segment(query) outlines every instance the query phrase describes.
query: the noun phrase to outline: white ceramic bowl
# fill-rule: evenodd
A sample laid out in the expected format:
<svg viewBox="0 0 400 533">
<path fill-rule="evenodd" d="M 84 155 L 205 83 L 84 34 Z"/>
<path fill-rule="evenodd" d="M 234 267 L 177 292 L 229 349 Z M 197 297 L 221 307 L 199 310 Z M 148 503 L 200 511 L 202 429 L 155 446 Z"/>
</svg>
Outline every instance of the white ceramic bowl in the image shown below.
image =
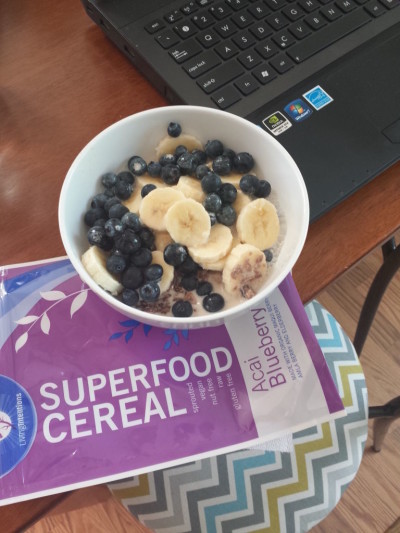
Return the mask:
<svg viewBox="0 0 400 533">
<path fill-rule="evenodd" d="M 121 120 L 101 132 L 83 148 L 70 167 L 62 187 L 59 204 L 59 224 L 61 236 L 67 255 L 81 278 L 97 295 L 111 306 L 127 316 L 155 326 L 178 329 L 195 328 L 218 325 L 232 317 L 244 312 L 273 291 L 290 272 L 303 247 L 309 223 L 309 208 L 307 192 L 301 173 L 292 158 L 277 140 L 257 126 L 244 119 L 229 113 L 209 108 L 190 106 L 169 106 L 141 112 Z M 184 132 L 194 135 L 204 142 L 211 139 L 219 139 L 228 147 L 238 152 L 246 151 L 253 155 L 259 176 L 270 181 L 281 221 L 281 233 L 279 250 L 270 268 L 270 274 L 263 288 L 255 297 L 231 308 L 224 309 L 220 312 L 186 318 L 152 314 L 125 305 L 98 286 L 87 273 L 81 262 L 81 256 L 88 247 L 86 235 L 88 229 L 82 221 L 91 197 L 101 190 L 100 176 L 106 172 L 115 171 L 133 155 L 140 155 L 147 161 L 154 159 L 154 148 L 165 135 L 168 122 L 179 122 Z"/>
</svg>

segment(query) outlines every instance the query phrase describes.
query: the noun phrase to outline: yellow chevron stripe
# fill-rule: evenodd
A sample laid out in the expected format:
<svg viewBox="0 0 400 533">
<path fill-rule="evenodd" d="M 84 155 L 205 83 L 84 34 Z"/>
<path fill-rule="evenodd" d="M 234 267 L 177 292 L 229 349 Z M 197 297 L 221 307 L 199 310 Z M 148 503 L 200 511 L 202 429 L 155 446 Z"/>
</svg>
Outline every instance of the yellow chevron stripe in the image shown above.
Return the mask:
<svg viewBox="0 0 400 533">
<path fill-rule="evenodd" d="M 136 486 L 127 488 L 119 489 L 114 489 L 110 487 L 114 496 L 118 499 L 122 500 L 122 499 L 139 497 L 142 496 L 146 496 L 150 494 L 148 475 L 147 474 L 139 475 L 139 484 Z"/>
<path fill-rule="evenodd" d="M 330 424 L 327 422 L 321 425 L 322 433 L 322 437 L 315 441 L 295 445 L 295 450 L 298 475 L 298 481 L 288 485 L 277 487 L 267 490 L 268 505 L 270 520 L 270 527 L 261 529 L 256 533 L 277 533 L 281 531 L 280 527 L 279 518 L 278 501 L 281 497 L 307 490 L 309 481 L 307 473 L 306 458 L 306 454 L 331 447 L 333 443 Z"/>
<path fill-rule="evenodd" d="M 362 369 L 360 363 L 352 366 L 340 366 L 339 369 L 344 395 L 341 399 L 343 403 L 344 407 L 348 407 L 352 406 L 356 397 L 353 400 L 351 393 L 350 383 L 349 379 L 349 375 L 357 374 L 362 375 Z"/>
</svg>

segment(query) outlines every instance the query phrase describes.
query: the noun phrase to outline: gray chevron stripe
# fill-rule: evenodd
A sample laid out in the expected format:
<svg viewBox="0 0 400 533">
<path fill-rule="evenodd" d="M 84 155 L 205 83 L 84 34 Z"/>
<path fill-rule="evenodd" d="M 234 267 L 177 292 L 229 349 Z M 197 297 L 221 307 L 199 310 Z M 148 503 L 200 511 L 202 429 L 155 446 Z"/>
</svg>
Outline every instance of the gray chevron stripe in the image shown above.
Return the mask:
<svg viewBox="0 0 400 533">
<path fill-rule="evenodd" d="M 276 481 L 283 481 L 286 479 L 291 479 L 293 475 L 293 469 L 292 460 L 296 461 L 293 453 L 283 452 L 281 454 L 282 467 L 278 470 L 272 470 L 262 473 L 258 473 L 251 476 L 251 495 L 249 495 L 253 502 L 253 506 L 254 510 L 253 514 L 245 515 L 229 520 L 225 520 L 222 524 L 222 533 L 231 533 L 235 530 L 253 525 L 262 524 L 266 521 L 265 511 L 269 511 L 265 507 L 263 497 L 264 490 L 263 485 L 272 483 Z M 238 505 L 239 510 L 243 505 Z"/>
</svg>

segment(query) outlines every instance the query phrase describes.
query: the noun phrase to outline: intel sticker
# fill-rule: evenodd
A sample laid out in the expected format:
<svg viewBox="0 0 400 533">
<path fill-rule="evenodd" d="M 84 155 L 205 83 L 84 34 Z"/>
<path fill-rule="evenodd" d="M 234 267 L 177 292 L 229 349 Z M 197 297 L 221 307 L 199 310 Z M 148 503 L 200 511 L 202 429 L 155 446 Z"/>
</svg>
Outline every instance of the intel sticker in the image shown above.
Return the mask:
<svg viewBox="0 0 400 533">
<path fill-rule="evenodd" d="M 35 408 L 31 399 L 26 390 L 13 380 L 5 376 L 0 375 L 0 478 L 4 476 L 12 470 L 21 462 L 28 452 L 35 438 L 37 427 L 37 420 Z"/>
<path fill-rule="evenodd" d="M 275 136 L 279 135 L 291 127 L 292 125 L 290 122 L 281 112 L 277 111 L 269 116 L 262 120 L 262 122 L 267 129 Z"/>
<path fill-rule="evenodd" d="M 302 95 L 316 110 L 319 110 L 332 102 L 333 98 L 327 94 L 325 90 L 321 86 L 317 86 Z"/>
<path fill-rule="evenodd" d="M 284 110 L 288 116 L 294 120 L 294 121 L 299 122 L 309 117 L 312 113 L 312 111 L 308 105 L 300 99 L 298 99 L 291 102 L 286 106 L 285 106 Z"/>
</svg>

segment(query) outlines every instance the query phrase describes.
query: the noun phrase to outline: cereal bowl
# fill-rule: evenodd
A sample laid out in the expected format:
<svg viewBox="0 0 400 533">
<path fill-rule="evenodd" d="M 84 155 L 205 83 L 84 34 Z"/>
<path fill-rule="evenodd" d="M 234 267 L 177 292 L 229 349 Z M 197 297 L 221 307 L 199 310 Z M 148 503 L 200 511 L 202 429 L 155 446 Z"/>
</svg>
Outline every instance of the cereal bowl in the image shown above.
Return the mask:
<svg viewBox="0 0 400 533">
<path fill-rule="evenodd" d="M 168 106 L 140 112 L 125 118 L 103 130 L 84 147 L 73 162 L 64 180 L 59 201 L 59 224 L 61 236 L 67 255 L 82 280 L 103 300 L 126 316 L 147 324 L 164 328 L 185 329 L 217 326 L 246 311 L 269 295 L 291 271 L 303 247 L 309 223 L 309 208 L 307 192 L 301 173 L 290 155 L 276 139 L 255 124 L 230 113 L 210 108 L 191 106 Z M 182 132 L 181 136 L 175 137 L 176 146 L 181 139 L 194 138 L 204 147 L 210 140 L 217 140 L 236 154 L 251 154 L 256 164 L 250 173 L 268 181 L 272 188 L 267 200 L 275 206 L 279 222 L 279 235 L 269 253 L 273 257 L 268 264 L 266 279 L 255 291 L 230 298 L 224 294 L 223 307 L 206 311 L 202 307 L 199 296 L 193 304 L 192 316 L 175 316 L 160 306 L 131 306 L 123 302 L 120 296 L 115 296 L 100 286 L 89 273 L 81 260 L 90 245 L 88 241 L 88 225 L 84 218 L 93 196 L 105 190 L 101 177 L 108 173 L 115 174 L 127 168 L 128 161 L 134 156 L 140 156 L 145 162 L 156 161 L 156 150 L 167 136 L 167 126 L 172 123 L 180 125 Z M 169 186 L 168 193 L 159 193 L 167 190 L 167 184 L 158 177 L 164 188 L 157 188 L 158 194 L 171 195 L 171 189 L 184 191 L 185 180 L 191 185 L 196 185 L 202 195 L 200 183 L 193 175 Z M 180 216 L 181 209 L 175 207 L 174 215 L 169 214 L 169 238 L 173 233 L 171 227 Z M 211 279 L 213 284 L 222 281 L 223 273 L 212 272 Z M 236 237 L 235 245 L 244 243 L 242 233 L 231 231 Z M 199 204 L 204 211 L 202 200 L 187 200 L 184 193 L 182 199 Z M 152 191 L 148 196 L 155 202 L 155 196 Z M 141 204 L 139 216 L 145 218 Z M 190 242 L 185 244 L 191 254 Z M 137 176 L 132 187 L 137 186 Z M 194 298 L 192 290 L 189 300 Z M 241 190 L 237 182 L 236 189 Z M 169 240 L 177 242 L 177 238 Z M 201 270 L 203 274 L 209 271 Z"/>
</svg>

